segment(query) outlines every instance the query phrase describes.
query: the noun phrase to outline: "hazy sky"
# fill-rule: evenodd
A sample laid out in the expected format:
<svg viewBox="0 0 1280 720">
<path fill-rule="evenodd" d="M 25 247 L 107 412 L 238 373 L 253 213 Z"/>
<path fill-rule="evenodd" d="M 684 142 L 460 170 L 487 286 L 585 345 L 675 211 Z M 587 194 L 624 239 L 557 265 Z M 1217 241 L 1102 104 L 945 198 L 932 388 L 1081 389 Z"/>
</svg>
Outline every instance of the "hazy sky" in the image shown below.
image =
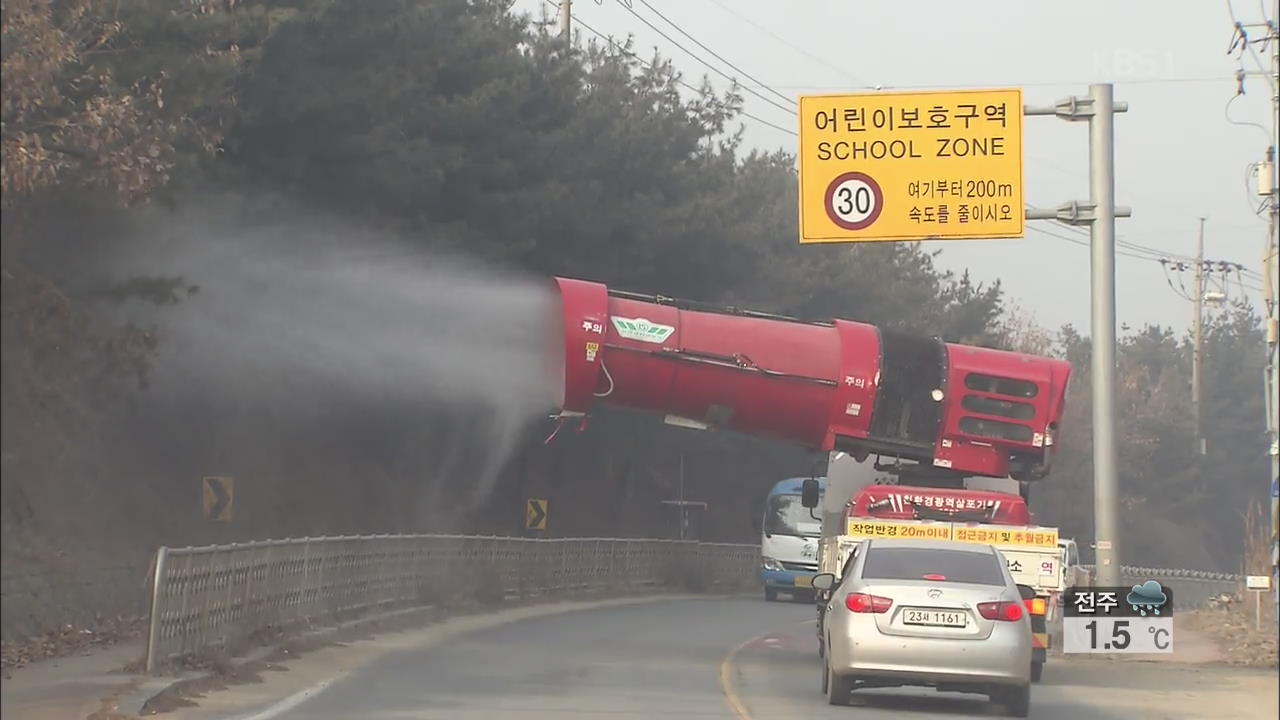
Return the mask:
<svg viewBox="0 0 1280 720">
<path fill-rule="evenodd" d="M 1116 99 L 1129 102 L 1130 112 L 1116 116 L 1117 203 L 1133 207 L 1133 218 L 1116 220 L 1119 240 L 1173 256 L 1193 255 L 1199 217 L 1206 217 L 1206 258 L 1241 263 L 1254 273 L 1243 285 L 1259 288 L 1266 224 L 1253 210 L 1258 201 L 1246 168 L 1260 159 L 1269 141 L 1270 91 L 1265 77 L 1248 77 L 1245 95 L 1231 103 L 1230 119 L 1259 126 L 1234 125 L 1227 120 L 1226 105 L 1236 93 L 1236 68 L 1260 69 L 1251 56 L 1227 55 L 1233 32 L 1232 12 L 1244 24 L 1275 16 L 1275 0 L 1169 2 L 1082 0 L 1071 4 L 1021 1 L 797 0 L 648 0 L 649 4 L 706 47 L 784 95 L 889 89 L 1022 87 L 1027 104 L 1046 105 L 1066 96 L 1087 94 L 1089 82 L 1114 82 Z M 968 267 L 978 280 L 1002 279 L 1009 297 L 1050 328 L 1069 322 L 1088 331 L 1090 300 L 1088 231 L 1028 220 L 1025 238 L 1008 240 L 937 241 L 928 246 L 943 247 L 942 266 L 957 270 Z M 1088 123 L 1030 116 L 1025 123 L 1025 197 L 1036 207 L 1088 199 Z M 720 89 L 730 84 L 674 44 L 673 40 L 769 98 L 769 93 L 724 65 L 637 0 L 575 0 L 572 10 L 582 23 L 618 39 L 634 35 L 636 53 L 648 60 L 656 47 L 696 86 L 705 74 Z M 1154 254 L 1129 246 L 1117 260 L 1117 319 L 1120 326 L 1152 322 L 1186 328 L 1192 309 L 1172 288 Z M 796 149 L 796 137 L 746 118 L 745 140 L 751 147 Z M 745 111 L 791 131 L 797 126 L 794 116 L 746 92 Z M 515 8 L 537 15 L 556 12 L 543 0 L 516 0 Z M 576 26 L 582 41 L 597 37 L 583 25 Z M 1261 292 L 1243 289 L 1260 308 Z M 665 39 L 635 15 L 671 36 Z M 1243 292 L 1233 279 L 1232 295 Z"/>
</svg>

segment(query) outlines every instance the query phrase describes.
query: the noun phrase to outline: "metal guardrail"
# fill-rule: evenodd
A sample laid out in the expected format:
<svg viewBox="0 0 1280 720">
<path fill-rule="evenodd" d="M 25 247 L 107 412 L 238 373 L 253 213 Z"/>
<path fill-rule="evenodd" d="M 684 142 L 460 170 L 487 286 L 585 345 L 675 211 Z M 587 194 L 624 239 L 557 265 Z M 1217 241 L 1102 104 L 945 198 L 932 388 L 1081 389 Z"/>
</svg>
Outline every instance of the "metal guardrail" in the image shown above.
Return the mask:
<svg viewBox="0 0 1280 720">
<path fill-rule="evenodd" d="M 530 597 L 549 593 L 675 585 L 693 578 L 705 587 L 739 587 L 758 578 L 760 546 L 656 540 L 591 538 L 539 539 L 446 535 L 376 535 L 290 539 L 215 546 L 158 549 L 153 579 L 146 659 L 147 673 L 166 660 L 214 648 L 232 647 L 266 628 L 330 622 L 351 614 L 437 602 L 455 597 L 500 599 L 511 595 Z"/>
<path fill-rule="evenodd" d="M 166 660 L 216 648 L 233 648 L 264 629 L 328 623 L 366 612 L 460 599 L 465 602 L 594 590 L 622 590 L 697 582 L 707 588 L 742 588 L 758 581 L 760 546 L 666 540 L 595 538 L 538 539 L 452 535 L 371 535 L 274 540 L 229 545 L 158 549 L 152 576 L 146 666 L 149 673 Z M 1120 574 L 1127 583 L 1154 579 L 1171 585 L 1178 609 L 1198 608 L 1220 593 L 1239 593 L 1245 579 L 1239 575 L 1187 570 L 1123 566 Z"/>
<path fill-rule="evenodd" d="M 1203 607 L 1213 598 L 1225 593 L 1234 594 L 1244 589 L 1245 578 L 1243 575 L 1194 570 L 1129 566 L 1120 566 L 1122 580 L 1136 584 L 1148 580 L 1156 580 L 1172 588 L 1175 610 L 1191 610 Z M 1095 565 L 1083 565 L 1088 569 L 1096 573 Z"/>
</svg>

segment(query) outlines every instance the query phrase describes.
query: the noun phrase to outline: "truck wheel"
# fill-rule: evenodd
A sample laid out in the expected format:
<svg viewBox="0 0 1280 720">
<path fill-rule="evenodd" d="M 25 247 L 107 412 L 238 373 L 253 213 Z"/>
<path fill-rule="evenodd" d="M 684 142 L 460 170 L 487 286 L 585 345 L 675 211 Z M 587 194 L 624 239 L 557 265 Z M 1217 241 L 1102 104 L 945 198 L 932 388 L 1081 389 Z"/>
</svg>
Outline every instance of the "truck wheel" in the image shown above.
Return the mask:
<svg viewBox="0 0 1280 720">
<path fill-rule="evenodd" d="M 771 587 L 765 587 L 765 600 L 768 602 L 774 602 L 777 600 L 778 592 L 775 588 Z"/>
<path fill-rule="evenodd" d="M 1037 683 L 1041 682 L 1044 665 L 1044 663 L 1034 662 L 1031 665 L 1030 679 L 1032 683 Z"/>
</svg>

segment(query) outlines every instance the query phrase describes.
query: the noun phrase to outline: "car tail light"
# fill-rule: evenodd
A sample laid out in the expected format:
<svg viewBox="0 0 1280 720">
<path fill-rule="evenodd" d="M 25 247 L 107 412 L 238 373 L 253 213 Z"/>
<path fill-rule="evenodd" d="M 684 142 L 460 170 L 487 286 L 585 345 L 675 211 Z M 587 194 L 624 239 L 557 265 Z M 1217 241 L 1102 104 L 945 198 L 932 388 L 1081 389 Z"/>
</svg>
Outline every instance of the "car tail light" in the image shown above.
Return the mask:
<svg viewBox="0 0 1280 720">
<path fill-rule="evenodd" d="M 979 603 L 977 607 L 980 614 L 983 618 L 991 620 L 1015 622 L 1023 618 L 1023 604 L 1015 602 L 1002 601 L 996 602 Z"/>
<path fill-rule="evenodd" d="M 846 596 L 845 605 L 853 613 L 874 613 L 879 614 L 887 612 L 894 602 L 889 598 L 862 593 L 853 593 Z"/>
<path fill-rule="evenodd" d="M 1034 615 L 1046 615 L 1047 605 L 1045 598 L 1041 597 L 1036 597 L 1024 600 L 1024 603 L 1028 612 Z"/>
</svg>

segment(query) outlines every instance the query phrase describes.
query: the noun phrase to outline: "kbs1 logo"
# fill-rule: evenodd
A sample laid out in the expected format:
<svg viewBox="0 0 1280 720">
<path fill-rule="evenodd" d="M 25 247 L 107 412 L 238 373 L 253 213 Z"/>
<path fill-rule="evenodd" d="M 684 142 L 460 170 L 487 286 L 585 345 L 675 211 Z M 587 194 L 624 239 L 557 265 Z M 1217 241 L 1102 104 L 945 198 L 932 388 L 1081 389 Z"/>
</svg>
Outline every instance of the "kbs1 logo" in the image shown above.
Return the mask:
<svg viewBox="0 0 1280 720">
<path fill-rule="evenodd" d="M 1118 79 L 1154 79 L 1175 75 L 1174 53 L 1169 51 L 1159 51 L 1128 48 L 1094 52 L 1092 72 L 1095 77 Z"/>
</svg>

